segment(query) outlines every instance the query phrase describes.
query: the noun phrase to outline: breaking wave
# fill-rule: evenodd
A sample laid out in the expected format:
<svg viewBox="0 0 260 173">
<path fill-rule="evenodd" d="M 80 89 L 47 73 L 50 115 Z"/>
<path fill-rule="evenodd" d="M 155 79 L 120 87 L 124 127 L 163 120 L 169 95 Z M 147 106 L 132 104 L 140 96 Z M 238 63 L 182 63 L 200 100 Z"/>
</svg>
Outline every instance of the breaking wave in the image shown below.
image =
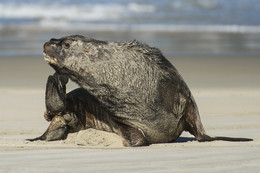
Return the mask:
<svg viewBox="0 0 260 173">
<path fill-rule="evenodd" d="M 156 7 L 150 4 L 141 4 L 131 2 L 133 3 L 123 4 L 110 3 L 108 4 L 90 4 L 86 3 L 80 4 L 68 4 L 54 3 L 50 4 L 36 3 L 28 3 L 30 4 L 25 3 L 19 4 L 21 3 L 13 3 L 3 4 L 5 3 L 0 4 L 0 17 L 7 19 L 32 19 L 42 21 L 40 20 L 67 21 L 111 21 L 116 20 L 130 16 L 133 13 L 151 13 L 155 11 Z"/>
<path fill-rule="evenodd" d="M 259 0 L 232 0 L 228 1 L 224 0 L 163 0 L 159 1 L 153 0 L 148 1 L 144 0 L 137 1 L 123 0 L 113 0 L 109 1 L 101 0 L 91 0 L 87 1 L 77 0 L 73 1 L 63 0 L 59 0 L 55 1 L 51 0 L 0 0 L 0 29 L 7 27 L 31 29 L 29 28 L 48 29 L 74 29 L 97 30 L 140 30 L 163 31 L 174 31 L 178 32 L 195 31 L 199 32 L 203 31 L 214 32 L 260 32 L 260 20 L 259 16 L 260 12 L 260 6 L 255 5 Z"/>
</svg>

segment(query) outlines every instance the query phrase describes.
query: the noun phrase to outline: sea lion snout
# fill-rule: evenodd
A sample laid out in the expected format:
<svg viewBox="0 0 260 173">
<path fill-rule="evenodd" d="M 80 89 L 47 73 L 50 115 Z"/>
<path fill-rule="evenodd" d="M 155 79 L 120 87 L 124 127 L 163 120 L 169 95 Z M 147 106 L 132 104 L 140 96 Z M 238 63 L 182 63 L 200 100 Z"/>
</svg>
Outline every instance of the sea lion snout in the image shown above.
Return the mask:
<svg viewBox="0 0 260 173">
<path fill-rule="evenodd" d="M 60 40 L 56 39 L 51 39 L 51 40 L 45 43 L 43 47 L 43 50 L 44 58 L 48 63 L 56 66 L 62 62 L 63 62 L 63 58 L 60 54 L 61 49 L 59 44 L 60 42 Z"/>
<path fill-rule="evenodd" d="M 50 55 L 51 52 L 53 52 L 53 47 L 56 45 L 52 45 L 54 44 L 50 41 L 48 42 L 46 42 L 43 47 L 44 51 L 45 54 Z"/>
<path fill-rule="evenodd" d="M 59 47 L 61 41 L 62 40 L 53 38 L 51 39 L 49 40 L 51 41 L 46 42 L 43 47 L 44 51 L 44 53 L 46 53 L 48 55 L 57 51 L 57 47 Z"/>
</svg>

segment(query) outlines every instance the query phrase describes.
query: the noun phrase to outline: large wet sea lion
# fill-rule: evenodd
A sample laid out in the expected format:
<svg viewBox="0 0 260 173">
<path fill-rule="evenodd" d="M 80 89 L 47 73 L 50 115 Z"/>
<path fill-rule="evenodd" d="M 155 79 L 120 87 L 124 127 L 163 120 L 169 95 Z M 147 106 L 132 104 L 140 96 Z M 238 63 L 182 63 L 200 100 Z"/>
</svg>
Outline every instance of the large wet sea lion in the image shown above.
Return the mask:
<svg viewBox="0 0 260 173">
<path fill-rule="evenodd" d="M 58 39 L 52 39 L 44 44 L 44 58 L 55 70 L 57 74 L 50 76 L 47 83 L 46 94 L 46 104 L 47 112 L 45 117 L 52 121 L 46 132 L 40 137 L 35 139 L 48 140 L 54 140 L 66 138 L 67 133 L 90 127 L 101 130 L 113 132 L 125 138 L 125 146 L 135 146 L 148 145 L 154 143 L 160 143 L 173 142 L 180 136 L 183 131 L 187 131 L 194 135 L 199 142 L 216 140 L 237 141 L 250 141 L 253 139 L 243 138 L 217 137 L 212 137 L 206 134 L 200 119 L 198 108 L 192 95 L 188 87 L 181 76 L 176 69 L 163 55 L 158 49 L 136 41 L 130 42 L 107 42 L 85 37 L 83 36 L 75 35 L 65 37 Z M 65 95 L 66 76 L 78 84 L 81 88 Z"/>
</svg>

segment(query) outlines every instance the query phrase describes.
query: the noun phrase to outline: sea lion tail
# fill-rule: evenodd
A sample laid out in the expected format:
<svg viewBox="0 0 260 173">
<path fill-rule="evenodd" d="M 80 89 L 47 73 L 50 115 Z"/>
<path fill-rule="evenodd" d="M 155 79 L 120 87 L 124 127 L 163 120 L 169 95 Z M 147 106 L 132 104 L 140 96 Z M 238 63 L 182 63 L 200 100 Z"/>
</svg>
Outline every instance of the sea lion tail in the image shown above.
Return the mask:
<svg viewBox="0 0 260 173">
<path fill-rule="evenodd" d="M 201 142 L 214 141 L 220 140 L 221 141 L 237 142 L 246 142 L 253 141 L 253 139 L 249 138 L 239 138 L 229 137 L 217 136 L 213 137 L 206 135 L 205 136 L 197 141 Z"/>
</svg>

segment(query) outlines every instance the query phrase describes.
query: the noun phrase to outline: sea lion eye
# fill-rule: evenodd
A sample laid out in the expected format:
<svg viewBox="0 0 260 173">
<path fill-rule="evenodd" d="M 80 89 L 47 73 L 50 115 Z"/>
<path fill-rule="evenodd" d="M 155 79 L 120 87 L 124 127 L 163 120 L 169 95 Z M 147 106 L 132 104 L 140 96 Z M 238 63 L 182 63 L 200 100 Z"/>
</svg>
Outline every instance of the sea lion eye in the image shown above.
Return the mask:
<svg viewBox="0 0 260 173">
<path fill-rule="evenodd" d="M 70 48 L 70 44 L 68 42 L 64 42 L 63 45 L 64 48 L 66 49 Z"/>
</svg>

